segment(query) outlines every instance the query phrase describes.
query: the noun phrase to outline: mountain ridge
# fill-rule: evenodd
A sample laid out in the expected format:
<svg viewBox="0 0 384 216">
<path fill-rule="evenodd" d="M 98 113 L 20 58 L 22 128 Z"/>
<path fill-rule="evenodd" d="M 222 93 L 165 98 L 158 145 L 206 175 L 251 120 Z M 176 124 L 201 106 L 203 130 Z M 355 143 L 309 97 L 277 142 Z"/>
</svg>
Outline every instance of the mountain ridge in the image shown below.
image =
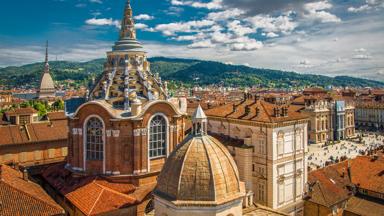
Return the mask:
<svg viewBox="0 0 384 216">
<path fill-rule="evenodd" d="M 293 72 L 260 68 L 255 68 L 242 65 L 235 65 L 212 61 L 207 61 L 195 59 L 172 58 L 162 57 L 148 58 L 151 63 L 151 71 L 154 73 L 159 73 L 163 80 L 167 80 L 176 83 L 183 83 L 187 85 L 205 85 L 220 84 L 226 86 L 234 86 L 238 87 L 253 86 L 276 88 L 288 88 L 295 87 L 316 86 L 329 87 L 327 86 L 374 87 L 384 87 L 384 82 L 346 76 L 342 76 L 330 77 L 322 75 L 304 74 Z M 103 64 L 106 59 L 96 59 L 85 62 L 57 61 L 51 61 L 50 64 L 53 77 L 60 84 L 64 83 L 68 84 L 68 80 L 73 80 L 72 86 L 87 85 L 92 78 L 100 76 L 103 70 Z M 37 87 L 44 65 L 43 63 L 33 63 L 20 66 L 11 66 L 0 69 L 0 85 L 11 87 L 23 86 L 28 87 Z"/>
</svg>

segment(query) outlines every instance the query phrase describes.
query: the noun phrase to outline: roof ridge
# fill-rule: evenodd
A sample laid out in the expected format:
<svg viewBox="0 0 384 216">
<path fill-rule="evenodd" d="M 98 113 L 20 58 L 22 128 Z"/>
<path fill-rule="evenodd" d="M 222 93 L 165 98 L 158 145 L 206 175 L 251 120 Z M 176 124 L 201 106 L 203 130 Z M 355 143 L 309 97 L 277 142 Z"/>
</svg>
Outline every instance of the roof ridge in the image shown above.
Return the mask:
<svg viewBox="0 0 384 216">
<path fill-rule="evenodd" d="M 93 210 L 95 208 L 96 204 L 100 198 L 103 193 L 105 189 L 102 187 L 101 188 L 102 190 L 99 194 L 92 207 L 89 211 L 88 213 L 90 214 Z"/>
<path fill-rule="evenodd" d="M 119 192 L 108 187 L 100 184 L 95 181 L 99 178 L 95 178 L 93 181 L 96 185 L 100 187 L 104 190 L 106 190 L 114 193 L 119 195 L 126 196 L 128 198 L 133 198 L 127 194 L 125 194 L 121 192 Z"/>
<path fill-rule="evenodd" d="M 267 116 L 271 123 L 272 122 L 273 124 L 273 121 L 271 117 L 267 111 L 267 110 L 264 105 L 265 104 L 260 101 L 260 104 L 264 110 L 264 111 L 267 115 Z"/>
</svg>

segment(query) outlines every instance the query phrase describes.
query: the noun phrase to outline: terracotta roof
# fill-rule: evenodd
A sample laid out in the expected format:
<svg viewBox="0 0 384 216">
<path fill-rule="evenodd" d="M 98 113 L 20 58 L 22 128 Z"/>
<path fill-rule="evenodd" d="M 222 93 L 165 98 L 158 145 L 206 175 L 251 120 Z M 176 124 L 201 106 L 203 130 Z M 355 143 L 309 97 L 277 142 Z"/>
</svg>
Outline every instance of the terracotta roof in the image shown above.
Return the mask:
<svg viewBox="0 0 384 216">
<path fill-rule="evenodd" d="M 344 211 L 354 213 L 354 215 L 367 215 L 368 211 L 370 216 L 383 216 L 384 210 L 384 203 L 379 203 L 364 199 L 354 196 L 349 199 L 347 203 L 346 208 Z"/>
<path fill-rule="evenodd" d="M 67 118 L 65 114 L 65 112 L 49 112 L 51 113 L 47 113 L 48 119 L 51 121 L 62 120 L 66 120 Z"/>
<path fill-rule="evenodd" d="M 67 120 L 61 120 L 59 121 L 45 122 L 28 124 L 24 126 L 16 125 L 0 126 L 0 137 L 3 137 L 0 140 L 0 145 L 9 145 L 24 144 L 40 142 L 60 140 L 67 139 L 68 135 Z"/>
<path fill-rule="evenodd" d="M 264 206 L 262 206 L 258 204 L 255 204 L 247 208 L 243 209 L 243 215 L 246 216 L 288 216 L 288 214 L 283 213 Z"/>
<path fill-rule="evenodd" d="M 245 194 L 244 184 L 240 181 L 237 167 L 232 157 L 227 149 L 216 139 L 210 136 L 193 136 L 191 135 L 173 151 L 167 160 L 158 178 L 158 183 L 154 194 L 170 201 L 176 205 L 185 206 L 183 205 L 194 206 L 214 206 L 243 197 Z"/>
<path fill-rule="evenodd" d="M 14 115 L 31 114 L 37 113 L 38 112 L 34 109 L 29 107 L 27 108 L 17 108 L 6 112 L 6 115 Z"/>
<path fill-rule="evenodd" d="M 0 165 L 0 215 L 3 216 L 28 215 L 35 216 L 64 215 L 64 210 L 38 185 L 30 181 L 23 180 L 23 174 L 19 171 L 13 169 L 5 165 Z"/>
<path fill-rule="evenodd" d="M 82 212 L 86 215 L 96 215 L 139 204 L 141 202 L 153 191 L 155 184 L 150 184 L 138 187 L 136 187 L 132 184 L 125 182 L 116 182 L 106 178 L 98 176 L 84 176 L 76 177 L 72 175 L 71 171 L 65 169 L 63 164 L 52 166 L 43 172 L 43 178 L 54 188 Z"/>
<path fill-rule="evenodd" d="M 288 116 L 282 117 L 274 117 L 273 112 L 274 114 L 274 108 L 280 106 L 270 103 L 266 102 L 262 100 L 257 100 L 256 102 L 253 100 L 249 100 L 236 104 L 232 103 L 210 109 L 205 111 L 206 115 L 210 117 L 219 117 L 233 119 L 249 120 L 250 121 L 270 123 L 285 122 L 285 121 L 306 119 L 308 118 L 306 114 L 298 112 L 303 108 L 302 106 L 290 105 L 288 107 Z M 249 108 L 249 114 L 246 113 L 246 106 L 250 107 Z M 235 112 L 233 112 L 233 106 L 236 105 L 237 107 Z M 256 114 L 256 110 L 260 111 Z"/>
<path fill-rule="evenodd" d="M 310 196 L 309 201 L 325 206 L 329 207 L 334 205 L 340 202 L 348 199 L 353 194 L 348 190 L 347 186 L 352 184 L 349 180 L 347 170 L 348 166 L 346 161 L 310 172 L 308 176 L 308 181 L 312 186 L 310 192 Z"/>
<path fill-rule="evenodd" d="M 384 193 L 384 160 L 383 156 L 378 157 L 378 159 L 374 161 L 371 157 L 365 156 L 359 156 L 352 160 L 351 161 L 351 177 L 352 183 L 362 188 L 380 193 Z"/>
<path fill-rule="evenodd" d="M 308 177 L 308 181 L 312 186 L 312 190 L 310 193 L 310 201 L 326 206 L 330 206 L 347 199 L 352 195 L 348 187 L 354 185 L 361 188 L 381 193 L 384 193 L 384 161 L 383 156 L 378 157 L 378 159 L 374 160 L 368 156 L 359 156 L 349 161 L 350 171 L 350 178 L 348 174 L 348 161 L 344 161 L 327 167 L 310 172 Z"/>
</svg>

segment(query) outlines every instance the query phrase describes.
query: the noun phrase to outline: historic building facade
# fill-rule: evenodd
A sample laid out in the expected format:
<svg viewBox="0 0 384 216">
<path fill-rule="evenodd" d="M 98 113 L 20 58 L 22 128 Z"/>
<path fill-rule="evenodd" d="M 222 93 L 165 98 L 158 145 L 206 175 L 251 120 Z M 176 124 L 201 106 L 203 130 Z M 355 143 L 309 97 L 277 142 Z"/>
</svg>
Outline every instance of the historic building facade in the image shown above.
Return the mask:
<svg viewBox="0 0 384 216">
<path fill-rule="evenodd" d="M 40 82 L 40 86 L 37 92 L 37 97 L 40 99 L 55 98 L 56 94 L 55 96 L 56 92 L 54 82 L 50 73 L 50 69 L 48 61 L 48 43 L 47 41 L 46 47 L 45 64 L 44 71 L 41 77 Z"/>
<path fill-rule="evenodd" d="M 353 101 L 342 98 L 334 98 L 327 95 L 308 95 L 295 99 L 292 103 L 304 106 L 303 107 L 302 112 L 309 116 L 310 122 L 308 126 L 308 130 L 309 142 L 314 144 L 325 143 L 331 141 L 338 141 L 354 137 L 355 135 L 355 106 Z"/>
<path fill-rule="evenodd" d="M 207 110 L 206 111 L 208 118 L 208 131 L 218 136 L 230 139 L 229 143 L 233 140 L 240 140 L 241 144 L 233 146 L 229 145 L 227 146 L 234 157 L 239 170 L 241 180 L 245 182 L 247 193 L 252 191 L 254 194 L 254 202 L 288 213 L 302 214 L 303 210 L 302 197 L 307 180 L 307 162 L 306 158 L 307 148 L 307 128 L 308 120 L 306 116 L 299 112 L 300 107 L 268 103 L 255 97 L 246 99 L 239 103 L 226 105 Z"/>
<path fill-rule="evenodd" d="M 141 45 L 136 39 L 132 9 L 129 1 L 126 2 L 119 40 L 114 45 L 112 51 L 107 53 L 107 60 L 104 67 L 104 72 L 95 86 L 88 94 L 87 101 L 72 111 L 66 110 L 69 114 L 68 157 L 64 172 L 60 172 L 61 167 L 53 168 L 47 171 L 44 175 L 48 183 L 56 193 L 66 210 L 72 215 L 90 215 L 98 213 L 143 215 L 152 208 L 151 193 L 156 183 L 156 179 L 167 157 L 184 138 L 186 115 L 186 100 L 168 97 L 166 83 L 161 82 L 161 78 L 157 75 L 150 72 L 150 65 L 146 58 L 146 54 Z M 105 184 L 111 189 L 121 202 L 115 202 L 107 199 L 103 200 L 102 209 L 90 209 L 88 203 L 77 203 L 77 197 L 85 196 L 95 201 L 92 205 L 98 206 L 99 199 L 93 199 L 106 193 L 99 190 L 99 194 L 82 192 L 83 188 L 98 187 Z M 57 179 L 69 177 L 62 176 L 65 172 L 69 172 L 72 179 L 77 182 L 86 182 L 86 187 L 80 183 L 71 186 L 70 180 L 61 182 Z M 94 181 L 89 182 L 85 179 L 93 177 Z M 57 174 L 59 178 L 51 178 Z"/>
<path fill-rule="evenodd" d="M 383 103 L 371 101 L 372 102 L 359 102 L 356 104 L 355 113 L 355 123 L 357 127 L 368 128 L 383 130 L 384 130 L 384 105 Z"/>
<path fill-rule="evenodd" d="M 31 108 L 19 108 L 5 113 L 6 118 L 9 122 L 9 125 L 0 126 L 0 164 L 11 164 L 29 167 L 30 166 L 45 165 L 65 161 L 67 155 L 68 137 L 67 119 L 53 119 L 49 121 L 37 121 L 37 111 Z"/>
</svg>

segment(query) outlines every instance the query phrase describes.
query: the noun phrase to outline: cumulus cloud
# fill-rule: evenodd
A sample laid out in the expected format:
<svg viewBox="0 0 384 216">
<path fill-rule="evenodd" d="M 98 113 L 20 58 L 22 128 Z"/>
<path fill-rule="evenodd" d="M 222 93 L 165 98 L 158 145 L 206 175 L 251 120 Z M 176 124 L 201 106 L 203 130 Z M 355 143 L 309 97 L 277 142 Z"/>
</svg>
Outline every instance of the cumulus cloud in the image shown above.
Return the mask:
<svg viewBox="0 0 384 216">
<path fill-rule="evenodd" d="M 114 20 L 111 18 L 99 18 L 101 19 L 96 18 L 92 18 L 85 21 L 85 23 L 89 25 L 104 26 L 116 26 L 118 29 L 120 26 L 120 21 L 116 20 Z"/>
<path fill-rule="evenodd" d="M 215 24 L 213 21 L 209 20 L 199 20 L 201 21 L 197 21 L 179 22 L 175 23 L 161 24 L 157 25 L 154 29 L 158 31 L 162 32 L 163 35 L 169 36 L 173 36 L 178 32 L 186 33 L 195 32 L 201 29 L 201 28 L 213 26 Z"/>
<path fill-rule="evenodd" d="M 154 19 L 154 17 L 147 14 L 141 14 L 133 17 L 135 18 L 133 19 L 140 20 L 150 20 Z"/>
<path fill-rule="evenodd" d="M 341 22 L 341 19 L 335 15 L 330 13 L 324 10 L 331 9 L 333 6 L 330 2 L 326 1 L 320 1 L 318 2 L 308 3 L 304 5 L 304 11 L 305 9 L 304 16 L 305 18 L 324 23 Z"/>
<path fill-rule="evenodd" d="M 215 21 L 219 21 L 226 20 L 232 18 L 230 19 L 235 19 L 244 14 L 245 12 L 242 10 L 235 8 L 234 9 L 230 9 L 222 11 L 216 12 L 212 12 L 207 15 L 207 19 L 213 20 Z"/>
<path fill-rule="evenodd" d="M 243 10 L 247 12 L 247 14 L 251 16 L 255 15 L 264 14 L 269 14 L 275 12 L 283 12 L 292 10 L 293 11 L 301 11 L 304 4 L 304 3 L 317 1 L 315 0 L 255 0 L 249 1 L 251 0 L 223 0 L 223 5 L 227 8 L 238 8 Z"/>
<path fill-rule="evenodd" d="M 171 0 L 171 4 L 175 6 L 188 6 L 196 8 L 216 9 L 221 9 L 222 7 L 222 0 L 212 0 L 212 1 L 207 3 L 199 1 L 185 0 Z"/>
<path fill-rule="evenodd" d="M 364 2 L 366 3 L 360 6 L 356 7 L 354 7 L 352 6 L 348 8 L 348 11 L 354 13 L 362 12 L 364 11 L 368 11 L 372 9 L 384 8 L 384 0 L 367 0 Z"/>
<path fill-rule="evenodd" d="M 141 23 L 136 23 L 135 26 L 136 30 L 137 29 L 143 30 L 148 29 L 148 25 Z"/>
<path fill-rule="evenodd" d="M 203 48 L 212 48 L 216 46 L 210 42 L 212 41 L 208 40 L 201 40 L 203 41 L 198 41 L 193 43 L 189 45 L 188 44 L 188 48 L 194 49 Z"/>
<path fill-rule="evenodd" d="M 289 33 L 295 29 L 298 25 L 297 23 L 293 21 L 290 17 L 283 15 L 277 17 L 273 17 L 269 15 L 258 15 L 245 19 L 249 22 L 257 29 L 262 29 L 263 31 L 276 33 L 279 32 L 285 33 Z"/>
</svg>

